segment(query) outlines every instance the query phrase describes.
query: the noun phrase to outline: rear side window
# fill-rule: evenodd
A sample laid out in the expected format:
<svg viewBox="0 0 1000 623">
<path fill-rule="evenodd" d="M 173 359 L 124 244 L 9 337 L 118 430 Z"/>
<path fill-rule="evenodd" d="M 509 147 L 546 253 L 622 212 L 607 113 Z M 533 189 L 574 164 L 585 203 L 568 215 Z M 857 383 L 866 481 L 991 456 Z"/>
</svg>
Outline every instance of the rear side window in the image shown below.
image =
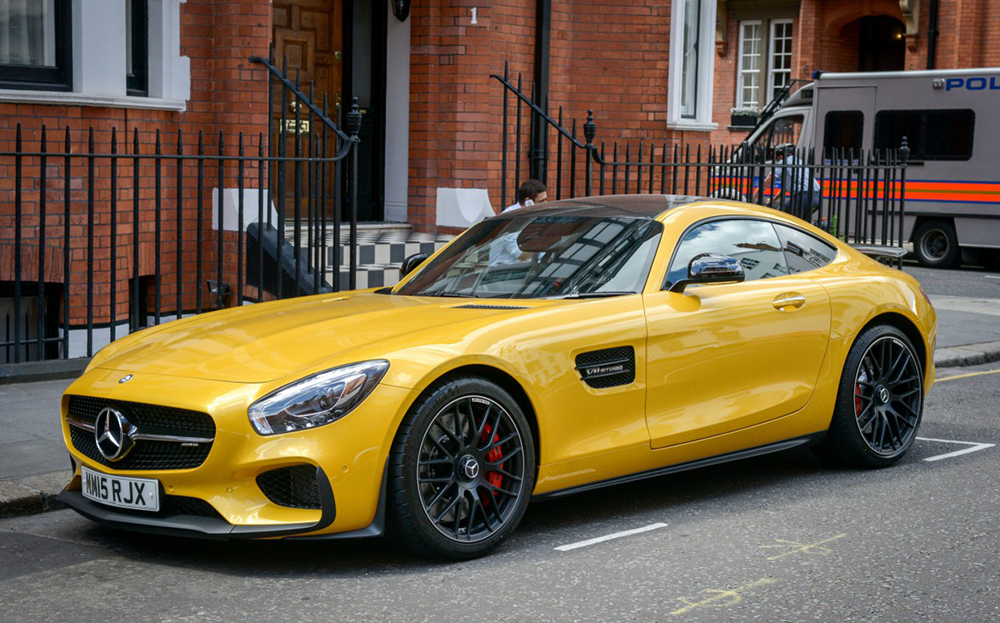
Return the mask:
<svg viewBox="0 0 1000 623">
<path fill-rule="evenodd" d="M 831 155 L 834 149 L 845 155 L 852 149 L 856 155 L 861 148 L 864 124 L 864 114 L 860 111 L 831 111 L 826 114 L 824 125 L 824 150 L 826 154 Z"/>
<path fill-rule="evenodd" d="M 674 253 L 667 279 L 669 285 L 687 277 L 688 265 L 694 257 L 703 253 L 717 253 L 738 259 L 743 267 L 746 281 L 782 276 L 789 273 L 779 239 L 771 223 L 763 220 L 731 219 L 702 223 L 685 234 Z"/>
<path fill-rule="evenodd" d="M 972 157 L 975 125 L 975 113 L 971 110 L 927 110 L 881 111 L 876 115 L 874 145 L 875 149 L 898 149 L 905 135 L 911 151 L 910 156 L 911 160 L 967 160 Z"/>
<path fill-rule="evenodd" d="M 831 245 L 813 236 L 794 228 L 775 223 L 774 227 L 779 237 L 789 274 L 799 273 L 819 268 L 828 264 L 836 257 L 837 249 Z"/>
</svg>

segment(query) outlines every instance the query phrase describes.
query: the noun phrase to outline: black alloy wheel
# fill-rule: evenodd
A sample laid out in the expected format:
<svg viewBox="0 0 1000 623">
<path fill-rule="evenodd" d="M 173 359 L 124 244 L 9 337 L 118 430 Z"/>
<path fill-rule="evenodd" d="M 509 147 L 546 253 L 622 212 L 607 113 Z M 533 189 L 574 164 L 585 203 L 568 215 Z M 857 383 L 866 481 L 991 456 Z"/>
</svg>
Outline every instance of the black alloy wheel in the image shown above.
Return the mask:
<svg viewBox="0 0 1000 623">
<path fill-rule="evenodd" d="M 838 391 L 837 400 L 829 431 L 820 449 L 822 453 L 842 463 L 859 467 L 879 468 L 891 465 L 900 459 L 912 445 L 921 421 L 924 395 L 923 367 L 909 338 L 899 329 L 890 325 L 876 325 L 865 330 L 857 337 L 846 359 Z"/>
<path fill-rule="evenodd" d="M 424 511 L 427 517 L 444 536 L 459 542 L 476 542 L 484 540 L 502 528 L 512 515 L 524 488 L 524 445 L 513 419 L 500 404 L 486 397 L 473 395 L 456 399 L 444 407 L 432 421 L 421 442 L 416 479 Z"/>
<path fill-rule="evenodd" d="M 910 443 L 920 419 L 923 395 L 920 369 L 909 347 L 896 336 L 882 336 L 870 345 L 861 360 L 855 379 L 855 413 L 857 426 L 865 442 L 871 450 L 882 456 L 892 456 Z"/>
<path fill-rule="evenodd" d="M 534 485 L 535 465 L 533 440 L 526 419 L 515 401 L 503 389 L 484 379 L 463 377 L 433 388 L 415 404 L 394 443 L 390 469 L 390 538 L 415 553 L 454 559 L 467 559 L 484 554 L 500 544 L 516 527 L 524 513 Z"/>
</svg>

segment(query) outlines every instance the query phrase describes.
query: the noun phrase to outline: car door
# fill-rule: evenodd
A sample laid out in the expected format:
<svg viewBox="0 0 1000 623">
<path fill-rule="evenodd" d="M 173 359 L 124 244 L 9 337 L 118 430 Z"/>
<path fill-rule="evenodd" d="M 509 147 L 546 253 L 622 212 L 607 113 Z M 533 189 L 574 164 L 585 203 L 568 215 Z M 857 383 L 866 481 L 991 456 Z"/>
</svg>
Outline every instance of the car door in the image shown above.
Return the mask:
<svg viewBox="0 0 1000 623">
<path fill-rule="evenodd" d="M 674 253 L 666 280 L 673 282 L 686 276 L 686 267 L 693 256 L 708 252 L 737 257 L 745 269 L 746 281 L 739 283 L 690 286 L 682 293 L 663 291 L 646 296 L 647 338 L 647 423 L 653 448 L 666 447 L 737 430 L 792 413 L 806 405 L 812 395 L 829 340 L 831 306 L 827 291 L 802 271 L 801 261 L 790 272 L 785 245 L 770 220 L 725 217 L 701 222 L 684 234 Z"/>
</svg>

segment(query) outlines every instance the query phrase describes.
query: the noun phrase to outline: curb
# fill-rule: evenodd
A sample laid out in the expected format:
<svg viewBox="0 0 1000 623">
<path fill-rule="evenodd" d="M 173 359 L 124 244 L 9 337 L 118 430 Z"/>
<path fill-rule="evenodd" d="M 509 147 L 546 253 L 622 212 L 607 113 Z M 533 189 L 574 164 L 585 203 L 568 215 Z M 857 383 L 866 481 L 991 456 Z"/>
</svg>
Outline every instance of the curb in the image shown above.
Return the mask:
<svg viewBox="0 0 1000 623">
<path fill-rule="evenodd" d="M 1000 341 L 994 341 L 939 349 L 935 350 L 934 359 L 935 366 L 939 368 L 952 367 L 971 366 L 1000 361 Z"/>
<path fill-rule="evenodd" d="M 52 360 L 12 364 L 0 364 L 0 384 L 5 384 L 40 381 L 46 380 L 76 378 L 81 375 L 91 359 L 85 357 L 65 360 Z"/>
<path fill-rule="evenodd" d="M 69 482 L 70 474 L 68 470 L 59 471 L 5 480 L 0 480 L 0 518 L 7 518 L 34 514 L 66 508 L 64 504 L 55 499 L 65 485 Z"/>
</svg>

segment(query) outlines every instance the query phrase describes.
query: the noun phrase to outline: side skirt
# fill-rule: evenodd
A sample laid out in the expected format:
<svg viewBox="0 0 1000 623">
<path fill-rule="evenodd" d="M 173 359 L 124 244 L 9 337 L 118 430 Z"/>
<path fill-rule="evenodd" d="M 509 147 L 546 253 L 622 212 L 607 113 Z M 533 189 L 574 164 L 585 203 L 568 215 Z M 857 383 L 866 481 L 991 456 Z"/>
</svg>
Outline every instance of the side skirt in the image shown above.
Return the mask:
<svg viewBox="0 0 1000 623">
<path fill-rule="evenodd" d="M 824 431 L 765 445 L 707 458 L 636 473 L 560 490 L 545 493 L 533 496 L 532 501 L 546 501 L 592 490 L 696 469 L 764 455 L 782 451 L 805 445 L 820 443 L 828 431 Z"/>
</svg>

